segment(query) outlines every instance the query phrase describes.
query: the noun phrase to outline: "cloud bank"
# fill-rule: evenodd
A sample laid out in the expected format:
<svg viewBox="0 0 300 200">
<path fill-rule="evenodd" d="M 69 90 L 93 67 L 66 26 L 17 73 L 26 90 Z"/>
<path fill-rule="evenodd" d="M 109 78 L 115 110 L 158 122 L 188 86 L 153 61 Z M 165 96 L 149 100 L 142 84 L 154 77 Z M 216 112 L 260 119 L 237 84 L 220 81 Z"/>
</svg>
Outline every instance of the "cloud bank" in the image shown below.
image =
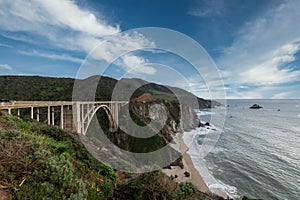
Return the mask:
<svg viewBox="0 0 300 200">
<path fill-rule="evenodd" d="M 271 92 L 276 92 L 279 88 L 275 86 L 286 84 L 292 84 L 300 81 L 300 73 L 299 66 L 295 66 L 293 63 L 297 58 L 297 54 L 300 49 L 300 24 L 298 21 L 300 14 L 299 9 L 300 5 L 300 1 L 286 1 L 274 8 L 270 8 L 266 13 L 259 17 L 246 23 L 235 35 L 234 42 L 223 50 L 223 54 L 217 60 L 217 64 L 222 70 L 225 84 L 230 86 L 233 98 L 241 96 L 242 97 L 256 98 L 263 97 L 262 90 L 266 93 Z M 280 91 L 277 96 L 275 93 L 274 97 L 281 97 L 287 94 Z M 246 88 L 240 88 L 244 86 Z"/>
<path fill-rule="evenodd" d="M 111 25 L 105 21 L 104 16 L 97 16 L 92 12 L 86 8 L 82 8 L 73 1 L 49 0 L 30 0 L 26 1 L 20 0 L 10 1 L 0 0 L 0 22 L 2 35 L 12 39 L 34 44 L 40 48 L 44 43 L 44 48 L 52 47 L 67 50 L 82 52 L 88 54 L 96 45 L 101 44 L 101 50 L 93 54 L 95 59 L 102 61 L 109 61 L 111 57 L 119 55 L 120 50 L 126 50 L 130 51 L 133 47 L 137 47 L 142 48 L 146 45 L 150 45 L 155 46 L 152 42 L 138 33 L 131 35 L 121 33 L 120 25 Z M 79 62 L 82 58 L 75 58 L 69 55 L 56 55 L 52 53 L 39 52 L 35 48 L 27 52 L 21 51 L 19 53 L 28 55 L 44 57 L 51 59 L 65 60 L 75 62 Z M 145 66 L 146 59 L 128 55 L 119 65 L 125 70 L 133 66 L 140 65 Z M 146 73 L 150 72 L 155 73 L 154 69 L 147 69 Z M 37 40 L 32 40 L 32 36 L 36 36 Z"/>
</svg>

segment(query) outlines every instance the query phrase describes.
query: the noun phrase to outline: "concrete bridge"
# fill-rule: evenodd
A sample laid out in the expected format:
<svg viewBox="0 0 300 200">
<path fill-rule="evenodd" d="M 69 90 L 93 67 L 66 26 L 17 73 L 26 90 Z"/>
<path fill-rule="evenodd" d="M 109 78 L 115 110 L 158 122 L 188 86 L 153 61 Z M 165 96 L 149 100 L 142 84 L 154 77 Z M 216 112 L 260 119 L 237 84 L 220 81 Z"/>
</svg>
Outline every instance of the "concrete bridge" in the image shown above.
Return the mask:
<svg viewBox="0 0 300 200">
<path fill-rule="evenodd" d="M 111 132 L 117 130 L 119 122 L 119 110 L 120 106 L 127 104 L 129 102 L 123 101 L 58 101 L 11 101 L 9 102 L 4 102 L 0 103 L 0 110 L 6 110 L 10 114 L 14 114 L 18 116 L 22 117 L 22 110 L 27 109 L 27 113 L 30 113 L 30 118 L 40 121 L 43 115 L 47 115 L 43 121 L 48 123 L 50 125 L 59 125 L 63 129 L 79 133 L 86 135 L 88 128 L 93 117 L 99 109 L 103 108 L 108 117 L 109 121 L 109 128 Z"/>
</svg>

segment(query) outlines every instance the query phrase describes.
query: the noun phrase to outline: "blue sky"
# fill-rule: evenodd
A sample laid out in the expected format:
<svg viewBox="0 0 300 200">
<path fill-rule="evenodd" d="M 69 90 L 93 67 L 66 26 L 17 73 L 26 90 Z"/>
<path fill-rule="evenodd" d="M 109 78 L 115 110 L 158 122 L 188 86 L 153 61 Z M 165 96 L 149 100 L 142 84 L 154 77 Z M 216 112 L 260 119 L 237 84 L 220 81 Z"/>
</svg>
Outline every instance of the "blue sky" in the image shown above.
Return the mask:
<svg viewBox="0 0 300 200">
<path fill-rule="evenodd" d="M 166 0 L 162 1 L 154 0 L 79 0 L 73 1 L 51 0 L 13 0 L 0 0 L 0 75 L 35 75 L 65 77 L 76 77 L 81 65 L 93 64 L 94 68 L 105 68 L 110 59 L 122 52 L 134 48 L 152 47 L 153 50 L 132 52 L 122 56 L 110 65 L 104 74 L 115 78 L 126 77 L 139 77 L 147 80 L 184 88 L 202 97 L 210 98 L 215 91 L 208 91 L 206 85 L 201 76 L 196 76 L 194 70 L 187 61 L 171 53 L 155 51 L 157 45 L 148 37 L 139 33 L 133 34 L 121 33 L 131 29 L 145 27 L 160 27 L 174 30 L 184 34 L 197 41 L 208 53 L 215 63 L 222 77 L 227 98 L 300 98 L 300 22 L 300 1 L 262 0 L 180 0 Z M 96 61 L 83 62 L 88 55 L 99 43 L 103 43 L 103 49 L 94 54 Z M 88 76 L 98 71 L 92 70 L 81 77 Z M 120 35 L 110 40 L 108 38 L 116 33 Z M 217 88 L 224 87 L 220 84 L 211 84 Z M 180 81 L 183 75 L 186 82 Z M 178 73 L 173 73 L 174 68 Z"/>
</svg>

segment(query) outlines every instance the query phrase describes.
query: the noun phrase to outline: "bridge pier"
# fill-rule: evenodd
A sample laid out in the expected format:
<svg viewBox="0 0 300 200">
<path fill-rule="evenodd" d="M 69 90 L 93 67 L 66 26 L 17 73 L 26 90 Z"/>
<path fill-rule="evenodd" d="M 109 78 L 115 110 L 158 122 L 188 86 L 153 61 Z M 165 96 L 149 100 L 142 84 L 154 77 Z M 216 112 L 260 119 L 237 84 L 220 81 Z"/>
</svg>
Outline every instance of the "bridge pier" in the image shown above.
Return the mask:
<svg viewBox="0 0 300 200">
<path fill-rule="evenodd" d="M 64 129 L 72 132 L 77 132 L 77 131 L 74 118 L 73 117 L 73 109 L 75 109 L 75 107 L 71 106 L 65 106 L 64 108 L 63 121 L 63 125 Z"/>
<path fill-rule="evenodd" d="M 47 122 L 49 126 L 51 122 L 50 121 L 50 106 L 48 106 L 47 118 Z"/>
<path fill-rule="evenodd" d="M 37 107 L 36 120 L 39 121 L 40 121 L 40 116 L 39 107 Z"/>
<path fill-rule="evenodd" d="M 110 132 L 114 132 L 117 131 L 119 124 L 119 117 L 118 115 L 119 111 L 118 107 L 119 108 L 117 104 L 115 103 L 113 103 L 109 105 L 110 111 L 112 115 L 112 118 L 114 118 L 110 120 L 112 120 L 110 124 Z"/>
<path fill-rule="evenodd" d="M 54 110 L 55 112 L 54 107 L 51 107 L 52 120 L 52 124 L 54 127 L 55 124 L 55 120 L 54 122 L 55 118 L 55 115 Z"/>
<path fill-rule="evenodd" d="M 33 110 L 34 112 L 33 107 L 31 107 L 31 116 L 30 114 L 31 117 L 29 118 L 34 119 L 34 115 Z"/>
<path fill-rule="evenodd" d="M 61 109 L 60 118 L 61 129 L 64 129 L 64 107 L 65 106 L 61 105 Z"/>
</svg>

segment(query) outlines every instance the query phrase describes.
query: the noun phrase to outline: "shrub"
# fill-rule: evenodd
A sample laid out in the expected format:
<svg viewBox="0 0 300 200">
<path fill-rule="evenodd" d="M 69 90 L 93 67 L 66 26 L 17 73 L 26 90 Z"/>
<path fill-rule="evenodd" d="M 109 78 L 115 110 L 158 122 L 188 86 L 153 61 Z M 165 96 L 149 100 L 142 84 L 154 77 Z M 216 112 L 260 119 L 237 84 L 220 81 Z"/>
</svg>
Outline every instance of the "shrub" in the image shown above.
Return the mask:
<svg viewBox="0 0 300 200">
<path fill-rule="evenodd" d="M 2 118 L 7 121 L 12 122 L 16 123 L 14 122 L 19 122 L 22 120 L 19 118 L 15 117 L 12 115 L 4 115 Z"/>
<path fill-rule="evenodd" d="M 69 141 L 57 141 L 51 138 L 47 137 L 43 137 L 43 142 L 57 153 L 61 154 L 64 153 L 70 155 L 74 154 L 74 150 L 71 142 Z"/>
<path fill-rule="evenodd" d="M 65 131 L 54 126 L 47 125 L 41 124 L 35 124 L 35 125 L 31 127 L 31 131 L 40 134 L 46 135 L 54 139 L 55 140 L 59 141 L 66 140 L 71 138 L 69 133 Z"/>
<path fill-rule="evenodd" d="M 186 195 L 190 195 L 194 194 L 197 190 L 197 188 L 190 182 L 183 182 L 179 184 L 181 191 Z"/>
<path fill-rule="evenodd" d="M 16 137 L 20 135 L 20 132 L 19 132 L 15 130 L 8 130 L 0 133 L 2 134 L 1 135 L 4 140 L 12 140 L 16 138 Z"/>
<path fill-rule="evenodd" d="M 105 182 L 101 187 L 101 191 L 102 191 L 105 197 L 109 197 L 110 196 L 113 194 L 113 188 L 114 188 L 112 184 L 108 182 Z"/>
<path fill-rule="evenodd" d="M 66 156 L 63 153 L 59 156 L 48 156 L 50 152 L 44 151 L 39 151 L 36 155 L 40 157 L 41 161 L 39 163 L 38 167 L 29 178 L 26 184 L 22 185 L 16 195 L 18 199 L 43 199 L 47 198 L 54 199 L 82 199 L 87 198 L 88 193 L 86 188 L 86 184 L 82 180 L 78 179 L 74 176 L 74 171 L 72 163 L 69 162 Z"/>
<path fill-rule="evenodd" d="M 17 123 L 18 128 L 24 132 L 27 133 L 29 133 L 31 128 L 31 124 L 27 122 L 21 121 Z"/>
<path fill-rule="evenodd" d="M 117 177 L 114 171 L 109 165 L 102 163 L 98 166 L 98 173 L 107 178 L 113 181 L 116 181 Z"/>
<path fill-rule="evenodd" d="M 123 186 L 122 191 L 122 199 L 129 199 L 129 198 L 133 199 L 137 199 L 140 194 L 142 187 L 141 185 L 136 183 L 130 182 L 128 183 L 126 184 L 128 185 Z"/>
</svg>

